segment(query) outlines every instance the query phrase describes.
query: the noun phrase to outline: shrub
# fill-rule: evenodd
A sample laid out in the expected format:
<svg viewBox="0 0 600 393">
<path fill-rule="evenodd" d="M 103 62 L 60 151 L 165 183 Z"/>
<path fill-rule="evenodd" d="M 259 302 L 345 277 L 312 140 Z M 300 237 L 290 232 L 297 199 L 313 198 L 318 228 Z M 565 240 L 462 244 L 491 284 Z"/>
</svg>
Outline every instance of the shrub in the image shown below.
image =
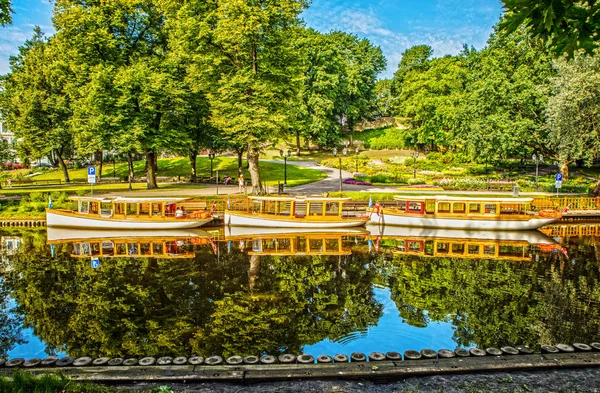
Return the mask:
<svg viewBox="0 0 600 393">
<path fill-rule="evenodd" d="M 409 178 L 408 180 L 408 184 L 411 185 L 419 185 L 426 184 L 426 180 L 421 178 Z"/>
</svg>

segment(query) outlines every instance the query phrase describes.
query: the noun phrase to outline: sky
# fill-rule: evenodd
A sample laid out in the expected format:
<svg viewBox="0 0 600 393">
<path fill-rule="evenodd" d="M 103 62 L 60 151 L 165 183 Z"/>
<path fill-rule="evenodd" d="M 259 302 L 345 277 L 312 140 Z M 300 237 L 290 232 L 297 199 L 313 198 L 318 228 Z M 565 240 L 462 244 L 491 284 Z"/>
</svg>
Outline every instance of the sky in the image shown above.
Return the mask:
<svg viewBox="0 0 600 393">
<path fill-rule="evenodd" d="M 502 12 L 502 4 L 500 0 L 313 0 L 311 6 L 302 15 L 306 25 L 324 33 L 334 30 L 349 32 L 368 39 L 375 45 L 380 47 L 387 59 L 387 70 L 380 75 L 381 78 L 389 78 L 397 68 L 402 52 L 415 45 L 425 44 L 431 46 L 436 57 L 459 53 L 465 43 L 478 49 L 484 47 L 493 27 L 497 23 Z M 53 34 L 51 19 L 52 7 L 49 0 L 13 0 L 13 25 L 4 28 L 0 27 L 0 75 L 9 72 L 8 57 L 18 53 L 18 47 L 31 36 L 34 26 L 39 25 L 47 35 Z"/>
</svg>

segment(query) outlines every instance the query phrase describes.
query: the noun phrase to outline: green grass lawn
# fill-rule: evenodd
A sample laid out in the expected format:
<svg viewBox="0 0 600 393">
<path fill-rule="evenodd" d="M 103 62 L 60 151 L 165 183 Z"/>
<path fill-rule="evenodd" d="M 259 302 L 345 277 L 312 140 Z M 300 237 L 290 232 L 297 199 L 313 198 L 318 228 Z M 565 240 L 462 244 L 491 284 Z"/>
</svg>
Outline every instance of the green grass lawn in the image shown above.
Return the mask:
<svg viewBox="0 0 600 393">
<path fill-rule="evenodd" d="M 157 176 L 172 177 L 182 176 L 182 178 L 190 176 L 190 167 L 188 158 L 179 157 L 177 158 L 159 159 Z M 327 176 L 320 171 L 287 164 L 287 183 L 292 186 L 304 184 L 323 179 Z M 279 163 L 266 162 L 262 161 L 259 165 L 261 180 L 272 184 L 283 180 L 284 170 L 283 162 Z M 221 178 L 227 174 L 237 180 L 237 158 L 227 157 L 216 157 L 213 161 L 213 177 L 218 170 Z M 116 163 L 113 169 L 113 163 L 103 165 L 103 177 L 113 177 L 113 173 L 117 177 L 125 178 L 128 174 L 127 163 Z M 197 176 L 201 178 L 210 176 L 210 159 L 206 157 L 197 157 Z M 56 169 L 32 177 L 32 180 L 65 180 L 61 170 Z M 87 178 L 87 168 L 69 170 L 70 179 Z M 145 176 L 145 161 L 135 161 L 134 166 L 135 177 Z M 244 168 L 243 172 L 245 179 L 250 180 L 250 175 L 246 168 L 246 161 L 244 161 Z"/>
</svg>

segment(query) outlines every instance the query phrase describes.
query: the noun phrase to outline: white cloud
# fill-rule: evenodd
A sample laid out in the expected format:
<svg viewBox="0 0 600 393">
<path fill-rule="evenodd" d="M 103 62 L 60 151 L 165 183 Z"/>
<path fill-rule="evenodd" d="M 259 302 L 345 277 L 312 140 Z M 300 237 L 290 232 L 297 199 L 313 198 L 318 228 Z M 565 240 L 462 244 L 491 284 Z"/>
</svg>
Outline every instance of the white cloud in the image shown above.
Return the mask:
<svg viewBox="0 0 600 393">
<path fill-rule="evenodd" d="M 462 49 L 464 44 L 478 48 L 483 47 L 499 14 L 499 10 L 484 4 L 479 0 L 437 0 L 435 16 L 431 15 L 431 20 L 403 20 L 396 16 L 397 22 L 404 24 L 403 28 L 408 32 L 399 32 L 385 25 L 378 15 L 382 12 L 377 8 L 384 4 L 380 1 L 368 8 L 358 3 L 347 3 L 336 5 L 328 2 L 326 6 L 319 4 L 305 12 L 304 16 L 309 22 L 309 26 L 323 32 L 338 30 L 349 32 L 367 38 L 375 45 L 380 46 L 388 62 L 387 70 L 382 73 L 381 78 L 390 78 L 396 69 L 403 52 L 412 46 L 424 44 L 433 47 L 435 57 L 458 54 Z"/>
</svg>

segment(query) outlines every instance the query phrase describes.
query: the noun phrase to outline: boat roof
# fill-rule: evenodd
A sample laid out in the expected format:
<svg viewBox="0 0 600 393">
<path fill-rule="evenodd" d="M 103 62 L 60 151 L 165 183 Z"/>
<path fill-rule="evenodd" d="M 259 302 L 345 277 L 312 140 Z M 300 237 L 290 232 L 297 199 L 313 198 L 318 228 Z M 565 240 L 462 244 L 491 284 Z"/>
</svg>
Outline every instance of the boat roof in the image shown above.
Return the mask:
<svg viewBox="0 0 600 393">
<path fill-rule="evenodd" d="M 102 196 L 98 197 L 80 196 L 71 196 L 70 199 L 76 201 L 93 201 L 105 203 L 142 203 L 146 202 L 150 203 L 163 202 L 182 202 L 193 198 L 184 198 L 162 197 L 142 197 L 138 198 L 128 197 L 110 197 Z"/>
<path fill-rule="evenodd" d="M 248 199 L 258 201 L 298 201 L 302 202 L 309 201 L 314 202 L 312 201 L 317 201 L 324 202 L 322 201 L 331 202 L 342 202 L 349 201 L 352 199 L 349 197 L 306 197 L 290 196 L 292 197 L 274 196 L 276 197 L 270 196 L 249 196 Z"/>
<path fill-rule="evenodd" d="M 490 197 L 459 197 L 443 195 L 435 196 L 411 196 L 395 195 L 393 199 L 397 200 L 418 201 L 428 199 L 434 199 L 437 201 L 450 201 L 473 202 L 489 202 L 512 203 L 523 204 L 532 202 L 534 198 L 512 198 Z"/>
</svg>

